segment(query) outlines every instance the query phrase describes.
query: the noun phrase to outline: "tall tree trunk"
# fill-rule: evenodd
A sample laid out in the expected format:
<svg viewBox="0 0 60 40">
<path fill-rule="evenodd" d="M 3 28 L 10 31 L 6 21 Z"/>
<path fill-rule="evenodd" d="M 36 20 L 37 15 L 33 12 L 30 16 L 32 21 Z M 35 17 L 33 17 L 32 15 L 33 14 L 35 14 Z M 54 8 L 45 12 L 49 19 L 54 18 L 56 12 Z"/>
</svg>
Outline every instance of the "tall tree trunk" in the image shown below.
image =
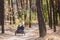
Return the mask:
<svg viewBox="0 0 60 40">
<path fill-rule="evenodd" d="M 8 11 L 10 18 L 9 16 L 10 23 L 11 25 L 11 0 L 8 0 L 8 8 L 9 6 Z"/>
<path fill-rule="evenodd" d="M 26 0 L 26 11 L 28 8 L 28 0 Z"/>
<path fill-rule="evenodd" d="M 13 0 L 11 0 L 12 12 L 12 16 L 13 24 L 15 24 L 15 20 L 14 13 L 13 2 Z"/>
<path fill-rule="evenodd" d="M 25 27 L 26 25 L 26 19 L 27 15 L 28 5 L 28 0 L 24 0 L 26 1 L 25 4 L 25 10 L 24 15 Z"/>
<path fill-rule="evenodd" d="M 37 12 L 38 21 L 39 25 L 39 31 L 40 37 L 44 37 L 46 34 L 46 28 L 43 16 L 42 4 L 42 0 L 36 0 Z"/>
<path fill-rule="evenodd" d="M 19 9 L 18 0 L 16 0 L 17 10 L 18 16 L 18 20 L 21 16 L 21 14 L 19 13 L 21 13 Z"/>
<path fill-rule="evenodd" d="M 58 8 L 59 20 L 60 22 L 60 0 L 58 0 Z"/>
<path fill-rule="evenodd" d="M 2 33 L 4 33 L 4 0 L 0 0 L 0 24 L 2 27 Z"/>
<path fill-rule="evenodd" d="M 31 29 L 31 7 L 32 3 L 31 5 L 32 0 L 29 0 L 30 8 L 29 20 L 29 26 Z"/>
<path fill-rule="evenodd" d="M 25 10 L 26 10 L 24 14 L 24 20 L 26 20 L 27 14 L 28 4 L 28 0 L 26 0 L 25 6 Z"/>
<path fill-rule="evenodd" d="M 20 0 L 21 6 L 22 8 L 23 4 L 23 2 L 22 4 L 23 0 Z"/>
<path fill-rule="evenodd" d="M 50 11 L 49 9 L 50 12 L 48 14 L 49 22 L 49 26 L 52 30 L 52 1 L 50 0 L 49 5 L 50 3 Z"/>
<path fill-rule="evenodd" d="M 52 4 L 53 12 L 53 24 L 54 32 L 56 32 L 56 10 L 54 2 L 54 0 L 52 0 Z"/>
<path fill-rule="evenodd" d="M 56 13 L 55 11 L 56 14 L 55 14 L 56 26 L 58 25 L 58 10 L 57 12 L 58 8 L 57 1 L 59 0 L 55 0 L 55 9 Z"/>
</svg>

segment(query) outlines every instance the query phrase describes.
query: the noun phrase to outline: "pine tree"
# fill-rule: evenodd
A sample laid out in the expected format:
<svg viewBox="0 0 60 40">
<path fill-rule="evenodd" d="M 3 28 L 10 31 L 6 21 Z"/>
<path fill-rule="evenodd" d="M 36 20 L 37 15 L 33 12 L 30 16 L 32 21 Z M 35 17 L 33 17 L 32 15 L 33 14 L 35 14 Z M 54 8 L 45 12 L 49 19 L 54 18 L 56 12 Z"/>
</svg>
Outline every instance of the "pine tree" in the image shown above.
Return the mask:
<svg viewBox="0 0 60 40">
<path fill-rule="evenodd" d="M 4 0 L 0 0 L 0 24 L 2 28 L 2 33 L 4 33 Z"/>
<path fill-rule="evenodd" d="M 39 31 L 40 37 L 44 37 L 46 34 L 46 28 L 43 16 L 43 13 L 42 4 L 43 6 L 42 2 L 43 4 L 42 0 L 36 0 L 37 12 L 38 21 L 39 27 Z"/>
</svg>

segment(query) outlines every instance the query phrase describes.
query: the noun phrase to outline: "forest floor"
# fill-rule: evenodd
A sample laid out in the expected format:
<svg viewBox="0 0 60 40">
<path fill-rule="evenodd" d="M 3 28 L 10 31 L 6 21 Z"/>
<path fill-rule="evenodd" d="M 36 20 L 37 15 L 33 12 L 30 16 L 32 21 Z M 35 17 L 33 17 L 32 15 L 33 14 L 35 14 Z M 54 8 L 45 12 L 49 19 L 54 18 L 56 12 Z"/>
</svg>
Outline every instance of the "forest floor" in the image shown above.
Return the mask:
<svg viewBox="0 0 60 40">
<path fill-rule="evenodd" d="M 38 25 L 36 24 L 32 24 L 32 28 L 25 29 L 25 35 L 21 34 L 17 34 L 15 37 L 15 30 L 10 30 L 12 29 L 5 31 L 5 33 L 4 34 L 0 34 L 0 40 L 60 40 L 60 27 L 56 27 L 57 29 L 56 33 L 55 31 L 54 33 L 52 28 L 51 30 L 48 26 L 49 25 L 46 25 L 47 31 L 47 35 L 42 39 L 43 38 L 39 38 L 39 32 Z"/>
</svg>

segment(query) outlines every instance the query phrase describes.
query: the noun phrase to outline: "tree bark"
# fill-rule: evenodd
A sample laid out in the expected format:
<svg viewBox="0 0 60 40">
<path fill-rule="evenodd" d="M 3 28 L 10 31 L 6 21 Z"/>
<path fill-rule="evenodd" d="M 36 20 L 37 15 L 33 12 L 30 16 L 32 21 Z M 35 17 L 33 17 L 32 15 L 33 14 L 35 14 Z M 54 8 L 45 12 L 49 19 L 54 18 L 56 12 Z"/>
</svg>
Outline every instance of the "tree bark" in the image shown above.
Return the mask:
<svg viewBox="0 0 60 40">
<path fill-rule="evenodd" d="M 50 13 L 48 14 L 49 18 L 49 26 L 52 30 L 52 0 L 50 0 L 50 4 L 49 2 L 50 6 Z"/>
<path fill-rule="evenodd" d="M 18 16 L 18 20 L 21 16 L 21 14 L 19 13 L 21 13 L 19 9 L 18 0 L 16 0 L 17 10 Z"/>
<path fill-rule="evenodd" d="M 42 4 L 42 0 L 36 0 L 37 12 L 38 21 L 39 27 L 39 33 L 40 35 L 38 36 L 43 37 L 46 35 L 46 28 L 43 16 Z"/>
<path fill-rule="evenodd" d="M 14 13 L 13 2 L 13 0 L 11 0 L 12 12 L 12 16 L 13 24 L 15 24 L 15 20 Z"/>
<path fill-rule="evenodd" d="M 60 22 L 60 0 L 58 0 L 58 8 L 59 20 Z"/>
<path fill-rule="evenodd" d="M 31 7 L 32 3 L 31 5 L 32 0 L 29 0 L 30 8 L 29 20 L 29 26 L 31 29 Z"/>
<path fill-rule="evenodd" d="M 56 7 L 54 3 L 54 0 L 52 0 L 52 4 L 53 12 L 53 24 L 54 32 L 56 32 L 56 8 L 54 7 Z"/>
<path fill-rule="evenodd" d="M 0 0 L 0 24 L 2 27 L 2 33 L 4 33 L 4 0 Z"/>
</svg>

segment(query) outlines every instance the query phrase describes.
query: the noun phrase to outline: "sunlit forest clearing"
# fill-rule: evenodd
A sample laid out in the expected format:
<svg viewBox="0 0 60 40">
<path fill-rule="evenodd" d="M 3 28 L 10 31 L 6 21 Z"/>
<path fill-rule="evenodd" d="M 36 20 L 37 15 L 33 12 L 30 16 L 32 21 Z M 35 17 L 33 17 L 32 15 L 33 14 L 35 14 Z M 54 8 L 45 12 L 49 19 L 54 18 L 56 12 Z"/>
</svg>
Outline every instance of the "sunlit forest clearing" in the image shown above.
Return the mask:
<svg viewBox="0 0 60 40">
<path fill-rule="evenodd" d="M 0 40 L 60 40 L 60 0 L 0 0 Z"/>
</svg>

